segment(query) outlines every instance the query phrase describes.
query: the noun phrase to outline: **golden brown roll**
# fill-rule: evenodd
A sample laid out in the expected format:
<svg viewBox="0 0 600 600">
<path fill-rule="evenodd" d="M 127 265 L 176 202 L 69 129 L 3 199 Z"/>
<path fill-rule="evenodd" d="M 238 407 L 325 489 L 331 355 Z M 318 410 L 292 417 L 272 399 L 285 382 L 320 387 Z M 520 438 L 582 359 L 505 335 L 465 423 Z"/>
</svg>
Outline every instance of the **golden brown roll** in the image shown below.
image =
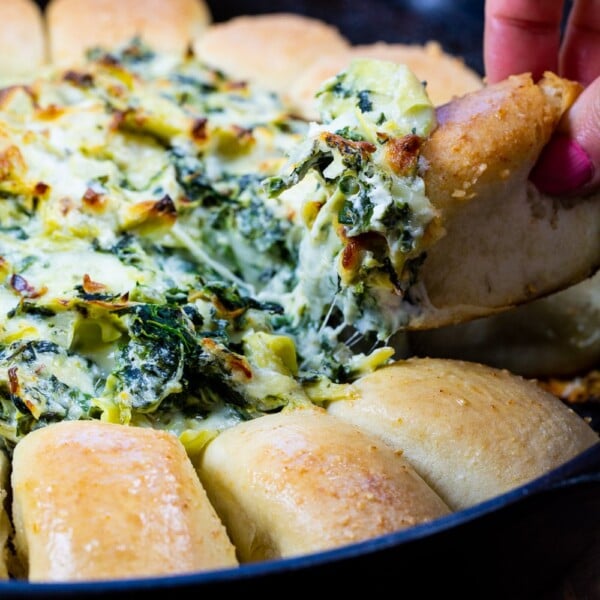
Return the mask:
<svg viewBox="0 0 600 600">
<path fill-rule="evenodd" d="M 139 36 L 158 51 L 180 54 L 185 53 L 193 41 L 202 35 L 212 19 L 207 3 L 201 0 L 51 0 L 46 9 L 50 60 L 56 67 L 80 63 L 88 49 L 95 46 L 113 48 L 127 42 L 135 36 Z"/>
<path fill-rule="evenodd" d="M 3 85 L 20 82 L 34 74 L 46 63 L 46 38 L 42 13 L 38 5 L 32 0 L 1 0 L 0 5 L 0 22 L 3 26 L 0 38 L 0 84 Z"/>
<path fill-rule="evenodd" d="M 393 364 L 363 377 L 353 384 L 354 398 L 332 402 L 328 409 L 329 413 L 376 436 L 398 450 L 453 510 L 464 508 L 500 494 L 527 482 L 557 467 L 598 442 L 600 438 L 586 422 L 554 396 L 544 391 L 535 383 L 505 371 L 478 364 L 454 360 L 410 358 Z"/>
<path fill-rule="evenodd" d="M 320 56 L 335 54 L 348 48 L 350 44 L 336 28 L 318 19 L 291 13 L 272 13 L 249 16 L 239 16 L 222 23 L 215 23 L 194 43 L 194 51 L 201 60 L 235 78 L 251 81 L 270 90 L 283 93 L 301 72 Z"/>
<path fill-rule="evenodd" d="M 448 508 L 403 459 L 401 454 L 360 430 L 319 410 L 305 409 L 261 417 L 226 430 L 209 444 L 198 466 L 200 476 L 212 502 L 223 521 L 237 549 L 240 561 L 245 562 L 299 555 L 341 546 L 419 524 L 449 513 Z"/>
<path fill-rule="evenodd" d="M 238 565 L 234 549 L 222 525 L 209 502 L 183 446 L 174 435 L 156 430 L 103 423 L 98 421 L 66 421 L 33 431 L 19 442 L 14 450 L 12 479 L 13 493 L 13 516 L 16 535 L 16 548 L 21 561 L 26 565 L 30 581 L 66 581 L 123 578 L 192 572 Z"/>
</svg>

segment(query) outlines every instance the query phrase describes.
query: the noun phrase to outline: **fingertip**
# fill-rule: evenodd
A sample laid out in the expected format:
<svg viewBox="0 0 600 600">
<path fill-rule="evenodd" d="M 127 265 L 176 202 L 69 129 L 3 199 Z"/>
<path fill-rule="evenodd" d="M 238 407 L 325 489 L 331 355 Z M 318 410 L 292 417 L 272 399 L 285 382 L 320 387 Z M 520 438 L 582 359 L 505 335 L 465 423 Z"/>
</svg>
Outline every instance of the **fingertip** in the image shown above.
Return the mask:
<svg viewBox="0 0 600 600">
<path fill-rule="evenodd" d="M 546 70 L 558 72 L 558 56 L 560 44 L 560 24 L 562 12 L 562 2 L 542 2 L 531 0 L 487 0 L 485 6 L 483 51 L 486 80 L 490 83 L 505 79 L 510 75 L 530 72 L 535 80 L 539 79 Z"/>
<path fill-rule="evenodd" d="M 596 169 L 589 155 L 577 141 L 564 134 L 556 134 L 544 149 L 530 175 L 530 180 L 541 192 L 555 196 L 572 194 L 584 189 L 593 179 Z"/>
</svg>

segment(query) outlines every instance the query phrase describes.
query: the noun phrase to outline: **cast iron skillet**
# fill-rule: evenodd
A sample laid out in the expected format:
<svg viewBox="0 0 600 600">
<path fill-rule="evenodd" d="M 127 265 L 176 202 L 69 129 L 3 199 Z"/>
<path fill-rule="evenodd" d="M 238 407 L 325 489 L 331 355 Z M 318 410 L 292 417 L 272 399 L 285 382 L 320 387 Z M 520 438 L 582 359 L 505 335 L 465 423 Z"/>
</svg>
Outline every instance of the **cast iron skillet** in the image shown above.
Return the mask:
<svg viewBox="0 0 600 600">
<path fill-rule="evenodd" d="M 324 587 L 336 598 L 347 596 L 354 598 L 362 589 L 369 599 L 385 594 L 406 598 L 460 598 L 532 600 L 555 583 L 568 568 L 587 550 L 600 528 L 600 443 L 544 476 L 501 496 L 426 524 L 350 546 L 306 556 L 252 564 L 214 572 L 147 579 L 61 584 L 0 583 L 0 597 L 8 599 L 45 599 L 91 597 L 129 598 L 136 593 L 164 598 L 197 599 L 211 593 L 269 597 L 304 594 L 324 595 Z"/>
<path fill-rule="evenodd" d="M 202 598 L 206 593 L 257 595 L 269 597 L 304 594 L 344 596 L 354 597 L 363 593 L 372 599 L 383 594 L 410 598 L 443 597 L 533 599 L 556 583 L 564 572 L 582 556 L 600 535 L 600 443 L 559 468 L 511 492 L 427 524 L 346 547 L 303 557 L 271 561 L 208 573 L 146 579 L 66 584 L 32 584 L 18 581 L 0 582 L 0 597 L 8 599 L 46 599 L 88 597 L 129 598 L 136 593 L 165 598 Z M 282 11 L 293 11 L 314 16 L 336 25 L 354 44 L 381 41 L 414 43 L 436 40 L 449 52 L 463 57 L 468 65 L 482 74 L 483 0 L 316 0 L 247 1 L 241 0 L 208 0 L 216 21 L 224 20 L 234 15 Z M 597 416 L 587 407 L 587 414 L 596 428 Z"/>
</svg>

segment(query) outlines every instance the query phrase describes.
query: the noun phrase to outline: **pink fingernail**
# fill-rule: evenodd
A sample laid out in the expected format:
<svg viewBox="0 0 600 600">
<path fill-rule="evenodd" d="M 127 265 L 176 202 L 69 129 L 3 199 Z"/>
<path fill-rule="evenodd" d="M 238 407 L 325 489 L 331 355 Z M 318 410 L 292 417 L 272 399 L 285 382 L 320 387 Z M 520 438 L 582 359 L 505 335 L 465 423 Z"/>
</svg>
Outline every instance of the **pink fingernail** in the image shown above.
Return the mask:
<svg viewBox="0 0 600 600">
<path fill-rule="evenodd" d="M 544 149 L 537 163 L 530 174 L 530 179 L 539 190 L 550 195 L 560 195 L 575 191 L 590 181 L 594 173 L 594 167 L 590 158 L 583 148 L 574 140 L 564 135 L 559 135 L 554 137 Z"/>
</svg>

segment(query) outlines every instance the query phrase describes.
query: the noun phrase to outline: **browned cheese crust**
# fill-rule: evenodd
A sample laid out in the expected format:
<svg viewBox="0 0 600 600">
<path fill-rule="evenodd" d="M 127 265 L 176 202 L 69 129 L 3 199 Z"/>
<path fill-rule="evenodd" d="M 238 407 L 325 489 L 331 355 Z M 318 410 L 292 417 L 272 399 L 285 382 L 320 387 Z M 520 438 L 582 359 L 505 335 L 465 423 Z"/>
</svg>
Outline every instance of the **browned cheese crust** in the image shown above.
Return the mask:
<svg viewBox="0 0 600 600">
<path fill-rule="evenodd" d="M 274 13 L 262 15 L 234 17 L 226 22 L 213 24 L 195 43 L 194 50 L 198 57 L 210 65 L 223 71 L 234 78 L 251 81 L 268 89 L 281 93 L 286 92 L 291 84 L 307 66 L 323 55 L 330 55 L 345 51 L 350 45 L 337 29 L 320 20 L 298 14 L 284 13 Z"/>
<path fill-rule="evenodd" d="M 595 431 L 580 417 L 553 395 L 543 390 L 535 383 L 505 371 L 474 363 L 441 359 L 411 358 L 391 365 L 359 379 L 354 385 L 355 398 L 333 402 L 328 409 L 331 414 L 381 438 L 386 443 L 397 449 L 453 510 L 458 510 L 501 494 L 538 477 L 569 460 L 600 441 Z"/>
<path fill-rule="evenodd" d="M 16 547 L 30 581 L 75 581 L 194 572 L 238 565 L 234 549 L 222 525 L 209 502 L 183 446 L 174 435 L 156 430 L 130 427 L 94 421 L 64 421 L 32 432 L 18 443 L 14 451 L 12 479 L 14 524 L 16 532 Z"/>
<path fill-rule="evenodd" d="M 102 0 L 51 0 L 46 10 L 50 59 L 55 66 L 66 66 L 80 63 L 89 48 L 99 46 L 110 48 L 126 43 L 135 36 L 139 36 L 158 51 L 180 54 L 185 53 L 193 41 L 202 35 L 212 19 L 208 6 L 203 0 Z"/>
<path fill-rule="evenodd" d="M 399 453 L 367 434 L 318 410 L 305 409 L 261 417 L 226 430 L 210 443 L 199 465 L 199 473 L 210 498 L 225 524 L 243 562 L 306 554 L 349 544 L 419 524 L 447 514 L 448 508 L 403 459 Z"/>
</svg>

